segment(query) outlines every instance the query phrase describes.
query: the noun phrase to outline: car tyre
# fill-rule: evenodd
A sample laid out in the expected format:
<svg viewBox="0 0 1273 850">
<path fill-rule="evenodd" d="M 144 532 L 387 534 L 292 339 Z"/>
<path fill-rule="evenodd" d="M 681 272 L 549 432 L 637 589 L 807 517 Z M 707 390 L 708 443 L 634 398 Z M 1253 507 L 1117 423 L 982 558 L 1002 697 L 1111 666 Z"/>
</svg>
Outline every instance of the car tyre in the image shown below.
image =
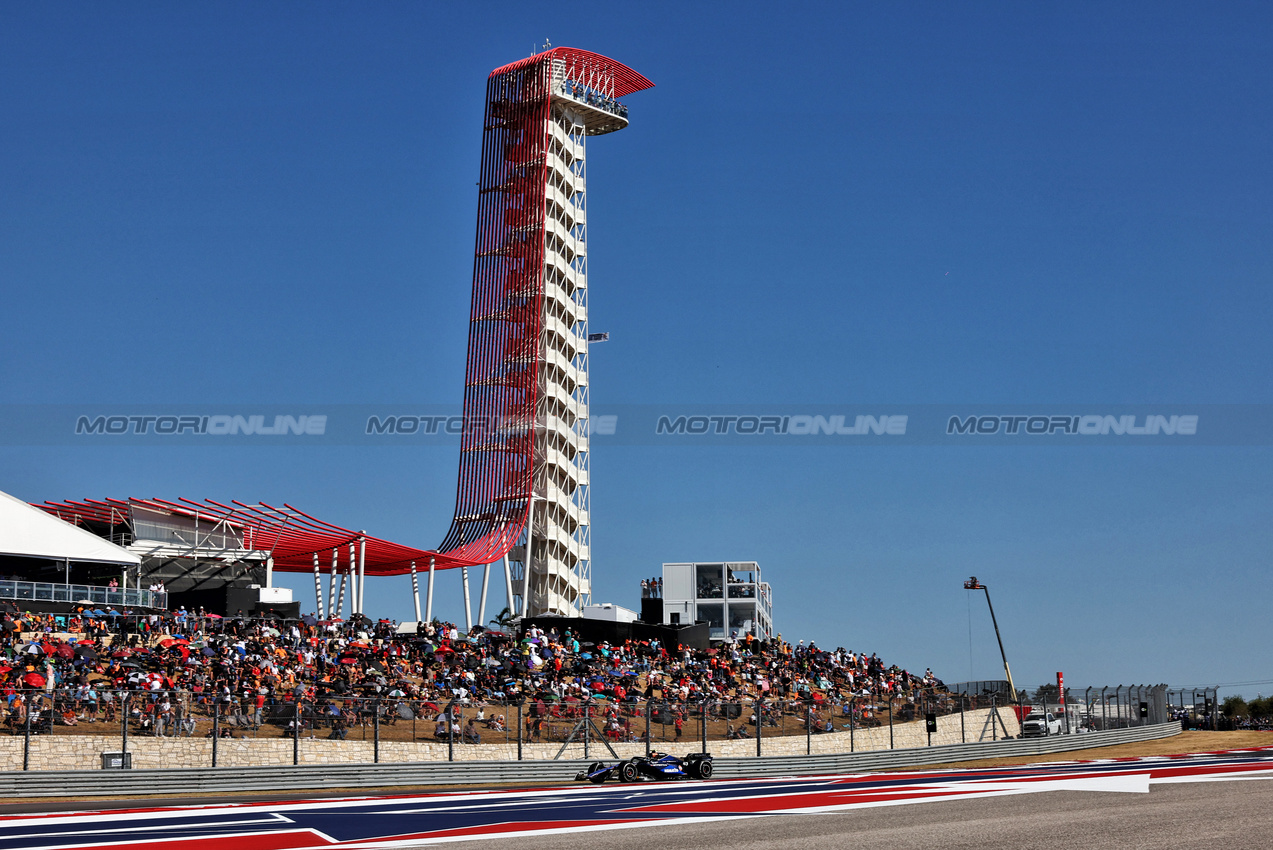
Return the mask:
<svg viewBox="0 0 1273 850">
<path fill-rule="evenodd" d="M 604 768 L 604 763 L 593 763 L 588 767 L 587 772 L 590 776 L 590 781 L 596 784 L 600 784 L 604 783 L 607 777 L 607 773 L 597 773 Z"/>
<path fill-rule="evenodd" d="M 637 767 L 632 761 L 625 761 L 620 763 L 618 770 L 619 778 L 621 782 L 632 782 L 637 781 L 639 774 Z"/>
<path fill-rule="evenodd" d="M 695 778 L 706 780 L 711 778 L 713 771 L 713 765 L 711 761 L 701 760 L 696 763 L 695 768 Z"/>
</svg>

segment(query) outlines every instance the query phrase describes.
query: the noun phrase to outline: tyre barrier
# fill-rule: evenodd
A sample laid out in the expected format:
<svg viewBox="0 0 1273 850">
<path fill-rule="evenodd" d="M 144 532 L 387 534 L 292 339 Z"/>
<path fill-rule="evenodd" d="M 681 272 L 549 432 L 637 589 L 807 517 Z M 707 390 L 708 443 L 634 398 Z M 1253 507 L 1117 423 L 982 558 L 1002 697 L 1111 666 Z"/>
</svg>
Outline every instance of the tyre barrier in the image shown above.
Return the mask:
<svg viewBox="0 0 1273 850">
<path fill-rule="evenodd" d="M 569 784 L 593 759 L 545 761 L 479 761 L 164 769 L 0 772 L 0 798 L 159 795 L 183 796 L 206 793 L 351 790 L 521 783 Z M 992 758 L 1042 755 L 1171 737 L 1183 731 L 1176 722 L 1102 732 L 905 749 L 808 756 L 714 758 L 715 778 L 722 778 L 868 772 L 875 770 Z"/>
</svg>

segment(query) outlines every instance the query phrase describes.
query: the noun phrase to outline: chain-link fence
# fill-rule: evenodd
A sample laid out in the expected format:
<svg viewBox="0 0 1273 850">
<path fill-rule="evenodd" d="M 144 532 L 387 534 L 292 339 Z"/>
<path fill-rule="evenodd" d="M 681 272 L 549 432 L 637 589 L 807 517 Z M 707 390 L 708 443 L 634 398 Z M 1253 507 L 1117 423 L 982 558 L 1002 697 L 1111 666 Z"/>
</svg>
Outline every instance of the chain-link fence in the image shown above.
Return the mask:
<svg viewBox="0 0 1273 850">
<path fill-rule="evenodd" d="M 435 745 L 427 749 L 394 747 L 394 758 L 473 758 L 470 747 L 498 745 L 503 750 L 494 756 L 520 759 L 578 757 L 620 748 L 629 753 L 670 749 L 726 750 L 736 755 L 847 752 L 980 741 L 1014 736 L 1020 730 L 1011 714 L 992 697 L 921 690 L 902 698 L 872 697 L 677 701 L 629 699 L 624 701 L 560 699 L 545 695 L 515 703 L 420 700 L 401 696 L 367 697 L 333 693 L 297 700 L 248 692 L 238 697 L 178 691 L 99 691 L 92 688 L 66 692 L 40 689 L 10 693 L 3 726 L 11 735 L 24 737 L 23 766 L 28 768 L 31 741 L 43 736 L 96 738 L 91 745 L 126 752 L 154 739 L 206 740 L 208 761 L 216 767 L 221 741 L 275 741 L 269 758 L 278 761 L 278 740 L 290 740 L 294 763 L 327 741 L 364 742 L 371 751 L 351 754 L 377 763 L 390 745 Z"/>
<path fill-rule="evenodd" d="M 923 690 L 895 698 L 867 696 L 698 701 L 574 699 L 543 695 L 513 703 L 422 700 L 400 695 L 370 697 L 341 693 L 281 699 L 265 693 L 201 694 L 188 691 L 36 690 L 9 693 L 3 726 L 12 736 L 23 736 L 22 767 L 30 768 L 32 741 L 79 736 L 88 751 L 153 749 L 153 740 L 203 742 L 180 750 L 181 766 L 217 766 L 232 740 L 235 764 L 312 762 L 336 759 L 328 742 L 356 742 L 362 746 L 338 748 L 341 761 L 583 758 L 657 751 L 709 751 L 722 755 L 792 755 L 908 748 L 1116 729 L 1179 720 L 1188 728 L 1215 728 L 1215 690 L 1184 691 L 1158 686 L 1121 686 L 1066 690 L 1062 700 L 1056 690 L 1016 691 L 1016 702 L 1003 698 L 997 689 Z"/>
</svg>

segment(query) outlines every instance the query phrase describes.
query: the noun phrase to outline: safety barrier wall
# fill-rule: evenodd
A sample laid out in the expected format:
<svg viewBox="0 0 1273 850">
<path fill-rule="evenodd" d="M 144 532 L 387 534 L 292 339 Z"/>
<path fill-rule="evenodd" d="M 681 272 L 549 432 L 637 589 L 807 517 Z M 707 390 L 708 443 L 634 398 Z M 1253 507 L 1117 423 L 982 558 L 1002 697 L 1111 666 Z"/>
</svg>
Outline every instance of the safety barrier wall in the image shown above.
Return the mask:
<svg viewBox="0 0 1273 850">
<path fill-rule="evenodd" d="M 11 771 L 0 773 L 0 798 L 55 796 L 70 797 L 171 794 L 181 796 L 198 793 L 377 788 L 508 783 L 558 783 L 570 781 L 588 760 L 580 759 L 506 761 L 432 761 L 415 763 L 339 764 L 240 767 L 139 769 L 143 760 L 140 756 L 131 770 Z M 1169 737 L 1181 733 L 1180 723 L 1165 723 L 1094 733 L 879 751 L 815 755 L 748 757 L 716 752 L 716 776 L 722 778 L 776 775 L 841 773 L 963 761 L 983 758 L 1033 756 Z M 362 742 L 331 742 L 359 747 Z M 209 742 L 183 741 L 187 746 Z"/>
</svg>

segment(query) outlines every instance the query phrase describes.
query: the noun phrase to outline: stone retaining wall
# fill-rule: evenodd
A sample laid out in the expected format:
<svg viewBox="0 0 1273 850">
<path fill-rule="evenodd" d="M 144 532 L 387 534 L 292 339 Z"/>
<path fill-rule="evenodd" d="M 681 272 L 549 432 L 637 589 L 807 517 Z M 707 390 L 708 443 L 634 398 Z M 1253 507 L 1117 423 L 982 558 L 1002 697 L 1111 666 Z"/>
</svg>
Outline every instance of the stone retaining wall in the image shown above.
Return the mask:
<svg viewBox="0 0 1273 850">
<path fill-rule="evenodd" d="M 30 746 L 30 770 L 75 770 L 100 769 L 100 754 L 121 750 L 120 736 L 53 735 L 32 736 Z M 889 726 L 817 734 L 807 741 L 805 736 L 764 737 L 761 750 L 765 756 L 805 755 L 807 743 L 813 754 L 889 749 Z M 202 767 L 211 766 L 212 741 L 205 738 L 170 738 L 130 737 L 128 746 L 134 769 Z M 294 742 L 289 738 L 243 738 L 218 740 L 218 767 L 292 765 Z M 298 747 L 300 764 L 345 764 L 372 763 L 374 756 L 374 742 L 302 737 Z M 941 717 L 931 742 L 935 745 L 979 741 L 984 730 L 987 741 L 991 736 L 988 727 L 989 708 L 978 710 L 960 714 Z M 446 761 L 448 750 L 446 743 L 381 741 L 379 758 L 384 762 Z M 517 759 L 516 743 L 454 745 L 456 761 L 497 761 Z M 897 749 L 927 746 L 928 738 L 923 721 L 894 724 L 893 745 Z M 0 770 L 22 770 L 24 738 L 17 736 L 0 739 Z M 720 757 L 755 756 L 756 744 L 753 740 L 708 741 L 709 751 Z M 525 743 L 522 748 L 524 760 L 552 759 L 562 747 L 559 743 Z M 696 750 L 701 746 L 697 739 L 687 738 L 676 744 L 658 744 L 676 754 Z M 612 745 L 621 758 L 645 753 L 645 744 L 628 743 Z M 1010 735 L 1017 735 L 1019 727 L 1011 709 L 998 712 Z M 602 759 L 610 756 L 605 747 L 594 741 L 589 748 L 589 757 Z M 585 758 L 583 743 L 569 746 L 562 758 Z"/>
</svg>

